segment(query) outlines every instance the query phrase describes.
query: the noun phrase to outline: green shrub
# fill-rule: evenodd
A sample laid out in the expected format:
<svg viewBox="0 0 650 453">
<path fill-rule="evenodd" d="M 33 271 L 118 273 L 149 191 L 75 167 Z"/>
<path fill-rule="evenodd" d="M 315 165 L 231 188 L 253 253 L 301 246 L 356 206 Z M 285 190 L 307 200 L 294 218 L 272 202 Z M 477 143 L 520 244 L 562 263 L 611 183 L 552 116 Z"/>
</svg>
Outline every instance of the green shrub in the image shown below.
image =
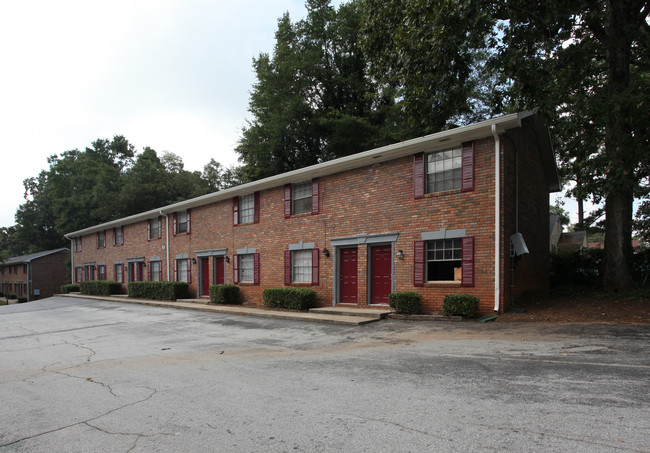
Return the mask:
<svg viewBox="0 0 650 453">
<path fill-rule="evenodd" d="M 313 289 L 299 288 L 275 288 L 263 290 L 263 296 L 264 306 L 268 308 L 277 308 L 299 310 L 307 310 L 316 306 L 317 300 L 317 293 Z"/>
<path fill-rule="evenodd" d="M 127 287 L 128 289 L 128 296 L 132 298 L 136 298 L 160 300 L 169 300 L 174 301 L 178 299 L 187 298 L 188 294 L 188 284 L 185 282 L 130 282 Z"/>
<path fill-rule="evenodd" d="M 210 303 L 217 304 L 227 304 L 234 305 L 241 304 L 239 293 L 239 288 L 237 285 L 225 284 L 219 285 L 211 285 L 209 288 L 210 299 Z"/>
<path fill-rule="evenodd" d="M 3 297 L 4 297 L 4 293 L 0 291 L 0 298 Z"/>
<path fill-rule="evenodd" d="M 7 294 L 6 295 L 6 299 L 11 300 L 17 299 L 17 298 L 16 294 L 9 293 Z"/>
<path fill-rule="evenodd" d="M 466 294 L 448 294 L 443 299 L 443 304 L 442 311 L 445 316 L 461 316 L 465 318 L 473 318 L 477 316 L 479 299 L 474 296 Z"/>
<path fill-rule="evenodd" d="M 63 294 L 67 294 L 71 292 L 79 292 L 80 288 L 78 284 L 66 284 L 61 286 L 61 293 Z"/>
<path fill-rule="evenodd" d="M 94 295 L 107 296 L 113 294 L 119 294 L 121 291 L 121 284 L 117 282 L 101 280 L 97 280 L 93 281 L 85 281 L 80 283 L 79 287 L 82 294 L 87 295 Z"/>
<path fill-rule="evenodd" d="M 25 297 L 20 297 L 17 299 L 17 303 L 25 303 L 27 302 L 27 298 Z"/>
<path fill-rule="evenodd" d="M 578 250 L 560 251 L 551 255 L 550 268 L 550 285 L 554 288 L 560 287 L 568 285 L 577 286 L 599 287 L 601 284 L 600 278 L 602 274 L 601 270 L 604 256 L 604 250 L 598 249 L 589 249 L 585 250 Z"/>
<path fill-rule="evenodd" d="M 388 295 L 389 302 L 389 306 L 398 313 L 409 314 L 415 314 L 420 313 L 422 296 L 420 294 L 413 292 L 396 292 Z"/>
</svg>

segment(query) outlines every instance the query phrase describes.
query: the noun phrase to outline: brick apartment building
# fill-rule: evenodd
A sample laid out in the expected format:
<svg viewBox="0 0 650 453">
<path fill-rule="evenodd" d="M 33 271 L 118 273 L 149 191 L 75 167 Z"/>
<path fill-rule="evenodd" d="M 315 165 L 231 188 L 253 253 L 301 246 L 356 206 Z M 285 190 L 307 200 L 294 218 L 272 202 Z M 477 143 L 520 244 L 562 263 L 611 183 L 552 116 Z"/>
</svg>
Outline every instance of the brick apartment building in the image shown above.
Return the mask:
<svg viewBox="0 0 650 453">
<path fill-rule="evenodd" d="M 5 294 L 14 294 L 18 297 L 25 297 L 30 301 L 48 297 L 60 292 L 60 286 L 69 282 L 69 276 L 67 264 L 69 249 L 65 248 L 54 249 L 22 256 L 13 257 L 0 264 L 0 289 Z"/>
<path fill-rule="evenodd" d="M 207 297 L 210 284 L 231 283 L 239 285 L 244 302 L 261 304 L 264 288 L 305 287 L 316 289 L 320 306 L 339 305 L 364 307 L 385 306 L 389 292 L 414 291 L 422 294 L 424 312 L 439 312 L 445 294 L 462 292 L 479 296 L 481 312 L 503 311 L 523 291 L 547 288 L 548 279 L 549 243 L 549 192 L 560 190 L 557 170 L 549 134 L 540 116 L 525 111 L 367 151 L 268 178 L 70 233 L 73 280 L 104 279 L 120 281 L 155 280 L 188 281 L 193 296 Z M 511 248 L 521 254 L 513 270 Z"/>
</svg>

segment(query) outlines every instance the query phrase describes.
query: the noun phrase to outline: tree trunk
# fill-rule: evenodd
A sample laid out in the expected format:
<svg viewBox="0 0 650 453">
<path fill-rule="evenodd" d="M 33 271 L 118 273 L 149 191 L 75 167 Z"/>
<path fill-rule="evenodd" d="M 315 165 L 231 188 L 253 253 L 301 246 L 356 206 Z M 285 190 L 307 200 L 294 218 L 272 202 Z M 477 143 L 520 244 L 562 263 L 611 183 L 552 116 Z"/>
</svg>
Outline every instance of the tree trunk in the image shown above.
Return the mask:
<svg viewBox="0 0 650 453">
<path fill-rule="evenodd" d="M 633 197 L 635 163 L 630 150 L 633 145 L 630 121 L 633 110 L 629 104 L 629 82 L 632 40 L 629 35 L 629 23 L 633 22 L 639 10 L 637 1 L 616 0 L 607 2 L 606 40 L 605 44 L 608 69 L 606 92 L 607 98 L 611 105 L 608 109 L 605 136 L 605 150 L 609 163 L 607 174 L 605 256 L 603 283 L 606 290 L 614 291 L 630 289 L 633 285 L 633 280 L 631 275 L 632 249 L 631 235 L 632 231 Z"/>
</svg>

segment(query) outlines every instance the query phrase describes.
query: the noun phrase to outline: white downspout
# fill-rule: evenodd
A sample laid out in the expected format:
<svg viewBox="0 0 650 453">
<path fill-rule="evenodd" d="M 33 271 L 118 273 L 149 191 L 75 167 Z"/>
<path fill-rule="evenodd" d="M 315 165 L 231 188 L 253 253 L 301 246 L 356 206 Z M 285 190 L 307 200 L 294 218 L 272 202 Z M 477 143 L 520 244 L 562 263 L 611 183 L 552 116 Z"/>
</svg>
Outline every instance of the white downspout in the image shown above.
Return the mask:
<svg viewBox="0 0 650 453">
<path fill-rule="evenodd" d="M 168 215 L 164 214 L 162 210 L 160 210 L 159 213 L 160 215 L 165 216 L 166 220 L 166 267 L 167 281 L 170 281 L 170 261 L 169 240 L 169 222 Z"/>
<path fill-rule="evenodd" d="M 495 261 L 494 265 L 495 269 L 494 274 L 495 278 L 494 283 L 494 311 L 499 313 L 500 303 L 500 235 L 501 231 L 500 218 L 500 139 L 497 130 L 496 125 L 492 124 L 491 129 L 495 144 L 495 227 Z"/>
<path fill-rule="evenodd" d="M 74 277 L 75 278 L 74 256 L 74 240 L 73 238 L 69 238 L 71 242 L 70 252 L 71 254 L 71 285 L 75 283 Z"/>
</svg>

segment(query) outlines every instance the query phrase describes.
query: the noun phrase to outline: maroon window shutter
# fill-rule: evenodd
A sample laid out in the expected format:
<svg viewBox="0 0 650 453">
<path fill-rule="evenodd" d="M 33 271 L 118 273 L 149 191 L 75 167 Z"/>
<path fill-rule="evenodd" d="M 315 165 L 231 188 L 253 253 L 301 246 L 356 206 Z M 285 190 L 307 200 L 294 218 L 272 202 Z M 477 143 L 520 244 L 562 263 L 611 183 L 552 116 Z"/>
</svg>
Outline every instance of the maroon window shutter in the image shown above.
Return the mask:
<svg viewBox="0 0 650 453">
<path fill-rule="evenodd" d="M 474 190 L 474 142 L 467 142 L 462 144 L 462 165 L 461 192 L 470 191 Z"/>
<path fill-rule="evenodd" d="M 158 273 L 158 279 L 159 281 L 163 281 L 162 263 L 161 261 L 160 263 Z"/>
<path fill-rule="evenodd" d="M 192 283 L 192 262 L 190 258 L 188 258 L 187 261 L 187 284 Z"/>
<path fill-rule="evenodd" d="M 238 255 L 236 254 L 234 255 L 233 256 L 233 280 L 235 284 L 239 283 L 239 274 L 238 272 L 239 268 L 239 264 Z"/>
<path fill-rule="evenodd" d="M 260 254 L 255 252 L 254 257 L 254 283 L 255 285 L 259 285 L 260 281 Z"/>
<path fill-rule="evenodd" d="M 424 153 L 414 154 L 414 199 L 424 198 L 425 188 L 425 157 Z"/>
<path fill-rule="evenodd" d="M 235 196 L 237 197 L 233 197 L 232 201 L 233 221 L 233 226 L 237 226 L 239 223 L 239 197 Z"/>
<path fill-rule="evenodd" d="M 149 242 L 152 238 L 151 237 L 151 220 L 148 220 L 147 223 L 147 239 Z"/>
<path fill-rule="evenodd" d="M 159 228 L 158 229 L 158 239 L 161 239 L 162 235 L 162 216 L 159 216 L 158 221 Z"/>
<path fill-rule="evenodd" d="M 426 245 L 425 241 L 414 241 L 414 286 L 424 286 L 426 276 L 425 269 L 425 253 Z"/>
<path fill-rule="evenodd" d="M 315 177 L 312 181 L 312 209 L 311 213 L 314 214 L 319 214 L 319 179 Z"/>
<path fill-rule="evenodd" d="M 291 214 L 291 184 L 285 184 L 284 189 L 284 215 L 285 219 L 290 218 Z"/>
<path fill-rule="evenodd" d="M 174 260 L 174 281 L 178 281 L 178 275 L 177 260 Z"/>
<path fill-rule="evenodd" d="M 474 286 L 474 237 L 464 237 L 462 240 L 462 255 L 461 286 L 466 287 L 470 287 Z"/>
<path fill-rule="evenodd" d="M 173 236 L 176 236 L 177 234 L 177 213 L 174 213 L 173 216 Z"/>
<path fill-rule="evenodd" d="M 260 219 L 260 193 L 261 192 L 258 191 L 254 192 L 254 223 L 259 223 Z"/>
<path fill-rule="evenodd" d="M 117 245 L 116 244 L 116 228 L 113 228 L 113 246 Z"/>
<path fill-rule="evenodd" d="M 316 248 L 312 250 L 312 286 L 318 286 L 319 284 L 319 262 L 320 250 Z"/>
<path fill-rule="evenodd" d="M 151 261 L 150 263 L 147 271 L 148 275 L 148 281 L 151 281 L 152 279 L 152 270 Z"/>
<path fill-rule="evenodd" d="M 96 233 L 96 247 L 98 248 L 100 247 L 99 238 L 99 233 Z"/>
<path fill-rule="evenodd" d="M 187 209 L 187 215 L 186 217 L 187 221 L 186 234 L 191 234 L 191 209 Z"/>
<path fill-rule="evenodd" d="M 289 286 L 292 282 L 292 261 L 291 263 L 292 252 L 289 250 L 285 250 L 284 255 L 284 284 Z"/>
</svg>

